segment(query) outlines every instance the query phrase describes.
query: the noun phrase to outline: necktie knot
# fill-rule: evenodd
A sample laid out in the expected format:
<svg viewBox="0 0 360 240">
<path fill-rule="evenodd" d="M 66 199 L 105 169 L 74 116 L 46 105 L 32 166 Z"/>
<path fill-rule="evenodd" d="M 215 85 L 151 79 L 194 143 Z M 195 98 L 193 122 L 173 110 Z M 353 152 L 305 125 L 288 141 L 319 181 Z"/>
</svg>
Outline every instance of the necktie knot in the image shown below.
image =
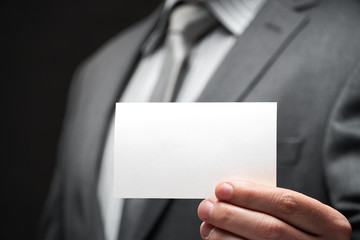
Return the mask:
<svg viewBox="0 0 360 240">
<path fill-rule="evenodd" d="M 215 27 L 217 22 L 215 18 L 201 5 L 194 3 L 186 3 L 178 6 L 174 8 L 170 16 L 168 30 L 168 35 L 180 35 L 183 39 L 190 47 L 196 43 L 199 39 L 207 33 L 214 27 Z"/>
</svg>

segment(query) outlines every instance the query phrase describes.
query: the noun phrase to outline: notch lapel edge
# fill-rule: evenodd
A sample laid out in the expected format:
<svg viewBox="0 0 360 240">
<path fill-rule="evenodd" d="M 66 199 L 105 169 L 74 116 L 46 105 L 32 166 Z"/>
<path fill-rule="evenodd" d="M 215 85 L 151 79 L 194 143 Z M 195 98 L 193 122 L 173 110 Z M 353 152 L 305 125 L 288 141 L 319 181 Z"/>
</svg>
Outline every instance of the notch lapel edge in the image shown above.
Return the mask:
<svg viewBox="0 0 360 240">
<path fill-rule="evenodd" d="M 280 2 L 271 0 L 266 3 L 259 12 L 257 16 L 243 34 L 239 36 L 236 43 L 213 76 L 210 80 L 198 99 L 199 102 L 227 102 L 240 101 L 244 99 L 280 55 L 286 47 L 305 26 L 308 20 L 306 16 L 295 12 L 283 6 Z"/>
</svg>

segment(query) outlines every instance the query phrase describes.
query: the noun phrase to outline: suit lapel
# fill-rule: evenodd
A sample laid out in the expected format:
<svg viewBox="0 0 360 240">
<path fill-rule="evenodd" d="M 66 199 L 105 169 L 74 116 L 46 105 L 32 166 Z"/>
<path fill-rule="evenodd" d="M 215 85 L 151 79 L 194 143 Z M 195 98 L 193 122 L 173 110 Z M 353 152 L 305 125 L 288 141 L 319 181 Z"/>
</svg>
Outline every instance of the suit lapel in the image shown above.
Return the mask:
<svg viewBox="0 0 360 240">
<path fill-rule="evenodd" d="M 136 240 L 140 240 L 147 239 L 147 238 L 150 234 L 161 218 L 162 215 L 170 204 L 171 204 L 171 200 L 167 199 L 150 199 L 146 201 L 146 206 L 141 216 L 142 216 L 136 228 L 135 229 L 131 229 L 132 233 L 131 234 L 132 237 L 128 239 Z M 138 230 L 141 229 L 140 231 Z"/>
<path fill-rule="evenodd" d="M 77 171 L 82 171 L 82 174 L 75 174 L 83 177 L 81 186 L 76 191 L 81 193 L 79 208 L 85 208 L 82 212 L 90 214 L 86 218 L 86 228 L 90 228 L 89 233 L 100 227 L 102 233 L 96 236 L 104 236 L 104 227 L 101 218 L 101 213 L 97 195 L 98 180 L 104 146 L 106 139 L 110 122 L 113 116 L 115 104 L 118 100 L 132 74 L 136 67 L 140 57 L 141 50 L 144 50 L 144 42 L 155 38 L 151 35 L 149 36 L 153 29 L 159 27 L 159 10 L 139 24 L 135 29 L 121 37 L 121 41 L 115 40 L 114 44 L 110 43 L 111 47 L 105 50 L 106 59 L 103 59 L 102 52 L 88 63 L 87 68 L 81 74 L 80 79 L 86 79 L 87 83 L 82 86 L 81 93 L 77 92 L 73 93 L 75 99 L 81 97 L 76 107 L 75 114 L 76 114 L 73 132 L 80 132 L 81 139 L 74 140 L 74 142 L 82 142 L 84 155 L 75 157 L 78 161 Z M 170 200 L 148 200 L 137 229 L 131 229 L 129 234 L 137 239 L 143 239 L 150 233 L 159 218 L 169 204 Z"/>
<path fill-rule="evenodd" d="M 91 124 L 92 128 L 91 138 L 84 137 L 84 139 L 89 139 L 85 144 L 87 149 L 91 149 L 97 154 L 90 154 L 84 160 L 83 169 L 92 169 L 95 171 L 89 171 L 85 181 L 86 185 L 90 182 L 92 187 L 90 191 L 84 194 L 84 203 L 86 209 L 94 214 L 91 219 L 93 227 L 102 226 L 102 232 L 104 232 L 103 222 L 101 220 L 100 208 L 97 195 L 97 188 L 102 155 L 109 125 L 113 116 L 115 104 L 118 100 L 132 74 L 136 67 L 139 60 L 144 41 L 149 39 L 148 37 L 154 27 L 159 15 L 159 10 L 139 25 L 134 32 L 128 33 L 127 37 L 131 41 L 125 41 L 119 46 L 114 46 L 114 50 L 119 48 L 123 52 L 116 52 L 116 56 L 109 62 L 104 61 L 103 68 L 95 69 L 95 77 L 101 77 L 101 79 L 94 79 L 97 83 L 85 90 L 89 99 L 87 112 L 93 113 L 88 119 L 96 120 L 96 124 Z M 129 229 L 129 235 L 137 239 L 143 239 L 150 233 L 159 218 L 169 204 L 171 200 L 147 200 L 145 210 L 142 214 L 143 216 L 138 224 L 136 229 Z M 116 69 L 116 73 L 112 73 L 113 69 Z"/>
<path fill-rule="evenodd" d="M 102 232 L 95 235 L 104 237 L 104 229 L 97 195 L 97 191 L 99 172 L 101 165 L 101 159 L 109 125 L 114 112 L 115 104 L 128 81 L 137 64 L 140 54 L 141 45 L 155 24 L 158 15 L 157 12 L 124 35 L 121 39 L 111 43 L 109 48 L 102 51 L 92 59 L 91 58 L 86 68 L 79 74 L 80 86 L 78 92 L 76 88 L 69 98 L 80 99 L 73 107 L 75 116 L 72 121 L 72 127 L 70 131 L 70 141 L 75 143 L 82 142 L 81 146 L 75 152 L 76 165 L 74 168 L 74 174 L 77 178 L 81 177 L 79 188 L 74 185 L 77 194 L 68 194 L 72 196 L 81 196 L 75 199 L 82 211 L 87 216 L 82 216 L 85 222 L 85 227 L 82 229 L 89 229 L 88 235 L 100 227 Z M 85 79 L 86 83 L 80 82 Z M 76 136 L 72 135 L 77 132 Z"/>
<path fill-rule="evenodd" d="M 198 99 L 201 102 L 226 102 L 239 101 L 244 99 L 284 49 L 294 37 L 305 25 L 306 21 L 305 17 L 285 7 L 277 1 L 270 0 L 266 3 L 260 11 L 258 15 L 247 29 L 238 39 L 235 45 L 211 79 Z"/>
</svg>

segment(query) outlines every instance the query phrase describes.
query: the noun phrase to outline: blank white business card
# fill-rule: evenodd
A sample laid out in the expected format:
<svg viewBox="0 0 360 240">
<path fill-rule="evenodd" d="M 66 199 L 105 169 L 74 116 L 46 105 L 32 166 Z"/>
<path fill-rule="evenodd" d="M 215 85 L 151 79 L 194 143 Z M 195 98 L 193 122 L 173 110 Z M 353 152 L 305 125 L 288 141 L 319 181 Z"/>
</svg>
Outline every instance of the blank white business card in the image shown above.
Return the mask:
<svg viewBox="0 0 360 240">
<path fill-rule="evenodd" d="M 276 135 L 277 107 L 276 103 L 117 103 L 115 119 L 115 140 L 114 179 L 115 197 L 122 198 L 205 198 L 214 196 L 214 188 L 221 180 L 235 178 L 276 186 Z"/>
</svg>

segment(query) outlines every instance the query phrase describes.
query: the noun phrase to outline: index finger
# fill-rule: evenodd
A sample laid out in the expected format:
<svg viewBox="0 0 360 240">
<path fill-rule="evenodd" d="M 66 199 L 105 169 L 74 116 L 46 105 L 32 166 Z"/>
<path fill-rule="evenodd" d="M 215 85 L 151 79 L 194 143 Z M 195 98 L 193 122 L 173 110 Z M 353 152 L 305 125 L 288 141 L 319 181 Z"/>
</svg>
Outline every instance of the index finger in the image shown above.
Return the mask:
<svg viewBox="0 0 360 240">
<path fill-rule="evenodd" d="M 218 185 L 215 192 L 216 196 L 220 201 L 227 202 L 234 205 L 256 211 L 265 213 L 275 217 L 303 231 L 316 235 L 322 235 L 327 232 L 338 230 L 336 228 L 343 229 L 344 224 L 348 224 L 347 220 L 344 216 L 334 209 L 314 199 L 297 192 L 281 188 L 271 187 L 254 183 L 239 181 L 226 181 Z"/>
</svg>

